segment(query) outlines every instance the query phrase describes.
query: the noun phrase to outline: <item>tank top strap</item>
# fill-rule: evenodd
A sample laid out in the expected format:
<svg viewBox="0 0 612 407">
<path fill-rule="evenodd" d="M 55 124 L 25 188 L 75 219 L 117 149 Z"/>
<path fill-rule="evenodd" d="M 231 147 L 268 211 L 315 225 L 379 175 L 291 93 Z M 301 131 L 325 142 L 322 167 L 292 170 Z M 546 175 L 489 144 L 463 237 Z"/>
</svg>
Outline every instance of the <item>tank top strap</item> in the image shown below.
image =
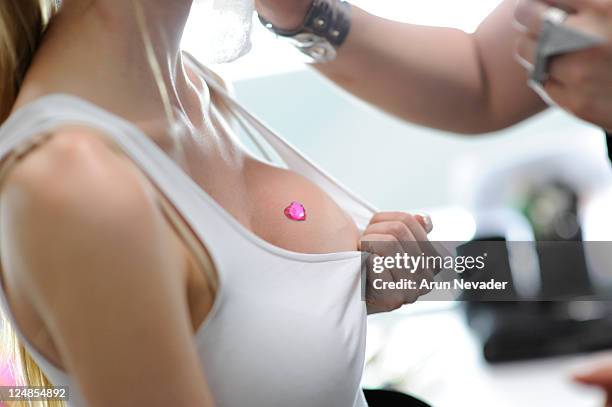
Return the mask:
<svg viewBox="0 0 612 407">
<path fill-rule="evenodd" d="M 256 145 L 267 144 L 280 157 L 289 169 L 305 177 L 316 184 L 332 197 L 339 205 L 353 217 L 360 229 L 365 228 L 372 217 L 377 211 L 375 207 L 358 196 L 315 164 L 262 121 L 246 109 L 229 93 L 216 74 L 202 64 L 189 54 L 185 53 L 188 59 L 208 85 L 216 94 L 224 100 L 234 115 L 248 123 L 253 130 L 251 134 Z"/>
<path fill-rule="evenodd" d="M 0 128 L 0 183 L 4 178 L 12 161 L 17 159 L 62 126 L 73 125 L 83 126 L 97 131 L 119 151 L 134 163 L 151 182 L 160 193 L 159 204 L 171 219 L 198 261 L 205 266 L 213 262 L 218 277 L 215 303 L 202 327 L 210 321 L 224 302 L 226 281 L 231 277 L 232 262 L 236 252 L 250 246 L 239 230 L 241 226 L 210 197 L 167 155 L 145 134 L 129 122 L 91 103 L 77 97 L 63 94 L 55 94 L 40 98 L 14 112 Z M 5 294 L 2 280 L 0 277 L 0 309 L 10 322 L 20 340 L 34 359 L 56 386 L 69 386 L 73 384 L 68 376 L 39 352 L 20 330 Z M 85 400 L 76 387 L 70 391 L 72 400 Z M 205 261 L 201 256 L 209 256 Z"/>
<path fill-rule="evenodd" d="M 31 148 L 56 129 L 68 125 L 81 125 L 95 130 L 111 142 L 114 147 L 132 161 L 154 185 L 164 198 L 162 204 L 167 208 L 168 203 L 195 234 L 196 238 L 207 248 L 213 260 L 233 255 L 231 248 L 244 242 L 239 224 L 223 208 L 186 174 L 180 166 L 175 162 L 143 132 L 131 123 L 81 98 L 64 94 L 55 94 L 42 97 L 13 113 L 0 129 L 0 161 L 4 170 L 7 159 L 17 156 Z M 225 239 L 212 239 L 205 237 L 221 233 Z M 215 233 L 205 233 L 211 230 Z"/>
</svg>

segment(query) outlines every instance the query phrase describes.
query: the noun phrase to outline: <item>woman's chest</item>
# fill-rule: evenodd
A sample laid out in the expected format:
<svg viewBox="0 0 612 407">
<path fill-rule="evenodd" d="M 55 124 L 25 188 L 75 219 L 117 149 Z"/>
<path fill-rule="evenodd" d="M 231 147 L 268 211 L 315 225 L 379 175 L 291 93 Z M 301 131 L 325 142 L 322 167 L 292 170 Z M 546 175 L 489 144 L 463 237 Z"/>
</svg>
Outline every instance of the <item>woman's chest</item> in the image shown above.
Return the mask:
<svg viewBox="0 0 612 407">
<path fill-rule="evenodd" d="M 262 255 L 260 251 L 247 249 L 229 260 L 225 272 L 222 303 L 203 330 L 196 335 L 199 353 L 212 392 L 219 405 L 338 406 L 352 406 L 358 393 L 365 354 L 366 308 L 361 298 L 360 255 L 328 262 L 301 262 L 280 257 L 271 259 Z M 227 377 L 231 377 L 234 385 L 228 386 Z"/>
<path fill-rule="evenodd" d="M 214 162 L 207 160 L 213 167 L 190 174 L 199 186 L 205 191 L 230 214 L 244 226 L 259 237 L 276 246 L 292 251 L 304 253 L 328 253 L 357 250 L 359 232 L 352 218 L 326 193 L 307 179 L 293 172 L 265 164 L 248 157 L 243 157 L 239 162 Z"/>
</svg>

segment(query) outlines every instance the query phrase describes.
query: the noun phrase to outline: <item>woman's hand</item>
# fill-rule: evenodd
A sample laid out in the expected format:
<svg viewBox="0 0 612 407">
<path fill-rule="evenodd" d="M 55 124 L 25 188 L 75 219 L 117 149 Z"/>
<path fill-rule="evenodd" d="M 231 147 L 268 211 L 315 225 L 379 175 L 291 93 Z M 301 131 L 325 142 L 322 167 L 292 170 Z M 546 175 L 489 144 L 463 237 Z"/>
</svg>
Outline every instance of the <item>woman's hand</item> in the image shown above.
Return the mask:
<svg viewBox="0 0 612 407">
<path fill-rule="evenodd" d="M 305 19 L 307 13 L 312 5 L 313 0 L 256 0 L 257 12 L 277 27 L 286 30 L 292 30 L 301 26 Z"/>
<path fill-rule="evenodd" d="M 550 79 L 543 85 L 550 98 L 560 106 L 579 117 L 609 130 L 612 129 L 612 64 L 612 0 L 521 0 L 516 11 L 516 19 L 523 32 L 519 41 L 517 51 L 519 60 L 530 70 L 533 65 L 537 42 L 541 32 L 544 14 L 549 7 L 555 6 L 572 12 L 564 24 L 577 30 L 606 38 L 608 42 L 602 46 L 553 58 L 550 65 Z"/>
<path fill-rule="evenodd" d="M 428 215 L 412 215 L 400 212 L 384 212 L 375 215 L 361 237 L 360 242 L 360 250 L 374 254 L 367 260 L 372 263 L 377 256 L 386 257 L 391 257 L 407 255 L 416 257 L 421 256 L 437 256 L 438 254 L 429 241 L 427 235 L 434 228 Z M 437 270 L 420 269 L 413 274 L 404 269 L 392 269 L 386 268 L 382 274 L 373 274 L 371 265 L 367 267 L 366 300 L 369 314 L 392 311 L 406 304 L 414 303 L 420 296 L 429 292 L 418 289 L 392 290 L 375 290 L 372 279 L 381 279 L 385 282 L 394 282 L 406 278 L 411 279 L 419 285 L 422 280 L 432 281 Z"/>
</svg>

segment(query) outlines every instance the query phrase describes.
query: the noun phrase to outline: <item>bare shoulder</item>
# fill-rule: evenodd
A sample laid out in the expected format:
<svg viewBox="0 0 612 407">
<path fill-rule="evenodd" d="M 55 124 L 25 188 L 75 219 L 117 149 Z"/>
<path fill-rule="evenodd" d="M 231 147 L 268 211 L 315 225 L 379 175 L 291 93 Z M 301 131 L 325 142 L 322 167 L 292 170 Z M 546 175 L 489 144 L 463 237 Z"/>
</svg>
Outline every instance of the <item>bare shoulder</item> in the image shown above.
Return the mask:
<svg viewBox="0 0 612 407">
<path fill-rule="evenodd" d="M 143 256 L 137 258 L 146 261 L 144 254 L 150 255 L 153 262 L 162 254 L 177 262 L 182 262 L 180 246 L 159 208 L 156 191 L 134 164 L 114 150 L 104 137 L 81 127 L 56 132 L 22 157 L 9 171 L 0 191 L 0 233 L 4 246 L 2 262 L 8 278 L 28 279 L 32 283 L 53 280 L 75 282 L 72 273 L 80 273 L 84 268 L 77 264 L 110 258 L 118 259 L 141 251 Z M 76 258 L 79 253 L 88 258 Z M 17 262 L 13 259 L 28 259 Z M 44 286 L 50 291 L 54 287 Z"/>
<path fill-rule="evenodd" d="M 115 152 L 101 137 L 80 129 L 55 133 L 24 157 L 11 169 L 0 192 L 0 243 L 6 288 L 19 297 L 28 297 L 36 314 L 40 317 L 61 355 L 61 362 L 81 386 L 89 405 L 146 406 L 178 405 L 212 405 L 192 337 L 192 326 L 186 307 L 185 281 L 178 269 L 185 267 L 186 257 L 179 241 L 157 205 L 154 188 L 130 161 Z M 162 369 L 150 369 L 152 359 Z"/>
<path fill-rule="evenodd" d="M 126 209 L 135 204 L 136 199 L 151 200 L 153 191 L 150 185 L 133 164 L 116 152 L 106 139 L 92 130 L 81 128 L 70 128 L 49 135 L 36 147 L 20 158 L 16 164 L 9 171 L 2 189 L 2 198 L 9 198 L 17 192 L 25 204 L 58 206 L 67 205 L 78 210 L 80 205 L 87 204 L 87 211 L 110 209 L 108 205 L 124 204 Z"/>
</svg>

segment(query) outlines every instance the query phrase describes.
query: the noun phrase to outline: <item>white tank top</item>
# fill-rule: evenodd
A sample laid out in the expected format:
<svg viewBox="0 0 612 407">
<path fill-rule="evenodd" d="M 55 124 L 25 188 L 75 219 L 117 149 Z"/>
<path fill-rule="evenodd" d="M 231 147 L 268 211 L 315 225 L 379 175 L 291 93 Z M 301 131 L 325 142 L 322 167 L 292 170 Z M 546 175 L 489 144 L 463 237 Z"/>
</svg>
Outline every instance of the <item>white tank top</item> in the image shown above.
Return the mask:
<svg viewBox="0 0 612 407">
<path fill-rule="evenodd" d="M 144 172 L 183 217 L 210 254 L 219 276 L 219 289 L 211 312 L 194 335 L 200 361 L 217 407 L 267 407 L 271 406 L 314 407 L 362 407 L 367 405 L 360 387 L 365 354 L 366 308 L 361 300 L 360 253 L 304 254 L 288 251 L 268 243 L 244 227 L 219 205 L 146 135 L 131 123 L 80 98 L 57 94 L 43 97 L 14 113 L 0 129 L 0 160 L 16 149 L 26 148 L 40 134 L 65 124 L 82 124 L 101 130 Z M 375 210 L 341 186 L 238 104 L 203 66 L 194 63 L 205 81 L 227 104 L 235 115 L 251 126 L 285 163 L 288 168 L 306 177 L 323 189 L 345 210 L 351 214 L 360 228 L 365 227 Z M 88 405 L 73 378 L 46 359 L 26 340 L 16 325 L 3 291 L 0 290 L 1 304 L 14 325 L 22 342 L 54 386 L 69 386 L 71 407 L 84 407 Z"/>
</svg>

